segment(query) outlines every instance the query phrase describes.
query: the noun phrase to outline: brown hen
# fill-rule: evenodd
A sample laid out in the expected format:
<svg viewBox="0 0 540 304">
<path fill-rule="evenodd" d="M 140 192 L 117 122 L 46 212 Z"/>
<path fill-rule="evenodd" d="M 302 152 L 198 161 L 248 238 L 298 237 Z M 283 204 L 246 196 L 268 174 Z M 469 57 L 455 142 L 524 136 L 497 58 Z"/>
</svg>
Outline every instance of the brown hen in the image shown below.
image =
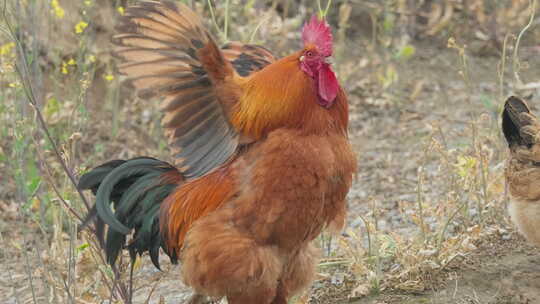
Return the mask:
<svg viewBox="0 0 540 304">
<path fill-rule="evenodd" d="M 528 106 L 523 100 L 512 96 L 506 101 L 504 110 L 502 116 L 502 125 L 503 131 L 509 146 L 510 155 L 506 165 L 505 176 L 511 199 L 509 206 L 509 212 L 513 221 L 523 235 L 531 242 L 540 246 L 540 124 L 534 114 L 530 111 Z"/>
</svg>

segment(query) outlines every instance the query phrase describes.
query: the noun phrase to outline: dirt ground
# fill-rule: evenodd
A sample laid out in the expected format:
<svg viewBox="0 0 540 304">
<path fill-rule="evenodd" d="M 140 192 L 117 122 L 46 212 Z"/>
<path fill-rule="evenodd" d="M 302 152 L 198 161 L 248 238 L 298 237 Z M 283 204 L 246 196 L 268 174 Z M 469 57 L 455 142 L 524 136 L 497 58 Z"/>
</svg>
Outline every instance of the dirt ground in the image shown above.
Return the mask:
<svg viewBox="0 0 540 304">
<path fill-rule="evenodd" d="M 457 257 L 455 261 L 439 273 L 435 274 L 439 286 L 434 289 L 419 293 L 391 291 L 384 291 L 377 295 L 372 295 L 358 299 L 349 296 L 351 291 L 346 286 L 333 286 L 329 283 L 323 281 L 315 282 L 312 295 L 322 294 L 320 298 L 312 298 L 311 303 L 340 304 L 344 303 L 365 304 L 495 304 L 527 304 L 540 303 L 540 251 L 536 248 L 530 246 L 518 235 L 512 234 L 510 239 L 505 240 L 497 239 L 485 240 L 476 251 L 468 255 Z M 143 303 L 147 298 L 153 284 L 159 280 L 157 287 L 153 292 L 151 303 L 158 303 L 160 298 L 164 299 L 166 303 L 179 303 L 189 298 L 190 292 L 179 292 L 179 286 L 182 286 L 181 280 L 177 277 L 178 267 L 166 270 L 166 276 L 152 269 L 147 260 L 147 265 L 141 272 L 146 273 L 144 278 L 140 277 L 140 282 L 149 282 L 149 286 L 139 289 L 135 297 L 135 303 Z"/>
<path fill-rule="evenodd" d="M 414 203 L 417 197 L 418 167 L 425 168 L 426 179 L 423 191 L 426 201 L 435 201 L 448 190 L 447 181 L 439 169 L 441 160 L 434 155 L 426 155 L 425 148 L 430 136 L 446 144 L 448 150 L 461 147 L 469 141 L 468 127 L 471 119 L 485 118 L 486 132 L 493 132 L 495 139 L 489 147 L 494 155 L 490 164 L 496 182 L 500 183 L 505 152 L 505 144 L 501 134 L 497 135 L 497 114 L 503 100 L 486 101 L 486 96 L 498 96 L 498 71 L 499 57 L 471 52 L 468 58 L 469 86 L 460 73 L 463 69 L 458 53 L 454 50 L 446 48 L 445 41 L 412 41 L 417 51 L 412 59 L 394 64 L 399 80 L 391 90 L 379 91 L 363 75 L 376 73 L 385 60 L 385 56 L 371 57 L 365 54 L 365 40 L 352 40 L 346 44 L 344 59 L 339 63 L 347 75 L 344 85 L 349 93 L 351 106 L 350 136 L 360 164 L 358 176 L 350 193 L 348 227 L 361 233 L 365 230 L 359 216 L 373 213 L 372 202 L 376 203 L 378 229 L 383 232 L 397 232 L 406 236 L 414 231 L 413 225 L 398 212 L 399 206 Z M 475 244 L 476 250 L 458 256 L 441 270 L 432 274 L 434 283 L 429 289 L 421 292 L 410 292 L 388 288 L 374 295 L 351 297 L 352 291 L 358 283 L 347 281 L 351 274 L 345 271 L 345 280 L 322 277 L 313 284 L 308 303 L 404 304 L 421 303 L 529 304 L 540 303 L 540 249 L 529 246 L 509 225 L 507 232 L 494 235 Z M 40 277 L 44 274 L 28 265 L 39 265 L 47 267 L 48 249 L 38 226 L 22 219 L 12 201 L 13 184 L 0 183 L 0 274 L 0 303 L 43 303 L 47 297 L 46 288 L 37 284 L 32 292 L 29 277 Z M 163 258 L 164 273 L 155 269 L 146 257 L 135 274 L 136 290 L 133 303 L 182 303 L 192 293 L 183 286 L 179 276 L 179 266 L 172 266 Z M 522 80 L 530 82 L 540 82 L 540 50 L 533 40 L 524 44 L 520 55 L 524 67 L 521 72 Z M 517 94 L 526 94 L 527 100 L 540 101 L 540 90 L 518 91 Z M 512 91 L 509 84 L 505 84 L 505 92 Z M 537 104 L 532 103 L 534 111 L 540 110 Z M 507 80 L 513 77 L 508 73 Z"/>
<path fill-rule="evenodd" d="M 540 254 L 537 248 L 530 247 L 520 238 L 513 238 L 509 240 L 492 240 L 484 244 L 475 252 L 467 256 L 460 257 L 456 266 L 450 266 L 439 274 L 447 278 L 440 288 L 418 294 L 394 292 L 383 293 L 379 295 L 367 297 L 357 301 L 345 301 L 341 303 L 372 304 L 390 304 L 399 303 L 410 304 L 417 303 L 450 304 L 465 304 L 488 303 L 492 304 L 529 303 L 540 303 Z"/>
</svg>

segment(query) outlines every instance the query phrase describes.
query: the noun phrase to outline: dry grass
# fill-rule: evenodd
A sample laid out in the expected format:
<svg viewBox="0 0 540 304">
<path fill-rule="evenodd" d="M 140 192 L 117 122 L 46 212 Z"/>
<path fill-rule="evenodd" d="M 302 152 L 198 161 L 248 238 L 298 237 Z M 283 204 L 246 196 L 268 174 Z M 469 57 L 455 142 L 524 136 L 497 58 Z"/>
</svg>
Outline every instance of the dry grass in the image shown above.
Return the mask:
<svg viewBox="0 0 540 304">
<path fill-rule="evenodd" d="M 301 24 L 310 14 L 329 6 L 328 17 L 336 29 L 336 68 L 351 98 L 351 138 L 360 155 L 361 171 L 350 197 L 350 225 L 340 238 L 320 237 L 326 255 L 320 264 L 320 278 L 310 293 L 299 297 L 296 303 L 332 303 L 339 299 L 358 298 L 388 292 L 416 293 L 439 288 L 450 276 L 449 268 L 455 268 L 486 239 L 509 237 L 512 229 L 505 212 L 505 193 L 502 173 L 505 149 L 498 130 L 498 116 L 503 98 L 511 92 L 538 97 L 538 78 L 531 77 L 530 68 L 520 58 L 518 36 L 530 52 L 538 52 L 528 41 L 539 41 L 538 17 L 531 17 L 531 1 L 417 1 L 393 0 L 382 1 L 334 0 L 331 4 L 289 0 L 190 1 L 220 39 L 249 41 L 265 44 L 281 56 L 297 46 Z M 108 52 L 113 21 L 128 1 L 84 0 L 19 1 L 1 1 L 4 12 L 0 28 L 0 122 L 0 170 L 2 174 L 0 186 L 0 269 L 7 275 L 0 280 L 0 294 L 7 294 L 8 303 L 69 303 L 130 302 L 129 267 L 124 261 L 116 270 L 105 264 L 91 232 L 77 233 L 76 228 L 87 207 L 71 181 L 88 168 L 109 159 L 149 155 L 166 160 L 170 158 L 159 125 L 160 115 L 152 104 L 134 97 L 133 93 L 120 86 L 121 81 L 114 71 L 114 63 Z M 163 295 L 170 304 L 182 298 L 170 296 L 179 286 L 176 272 L 154 273 L 145 262 L 136 264 L 134 302 L 158 302 Z M 428 77 L 421 60 L 434 57 L 433 52 L 442 52 L 448 65 L 431 67 L 449 86 L 436 89 L 437 81 Z M 482 70 L 493 75 L 486 90 L 477 69 L 482 60 L 496 64 Z"/>
</svg>

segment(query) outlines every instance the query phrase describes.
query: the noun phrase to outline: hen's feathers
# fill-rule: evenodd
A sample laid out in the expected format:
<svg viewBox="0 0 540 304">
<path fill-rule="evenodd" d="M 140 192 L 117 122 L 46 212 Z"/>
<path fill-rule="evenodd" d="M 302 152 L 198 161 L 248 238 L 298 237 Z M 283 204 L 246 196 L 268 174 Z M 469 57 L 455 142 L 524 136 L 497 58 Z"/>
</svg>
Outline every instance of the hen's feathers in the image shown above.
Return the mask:
<svg viewBox="0 0 540 304">
<path fill-rule="evenodd" d="M 512 96 L 507 99 L 502 116 L 502 126 L 503 132 L 510 147 L 516 146 L 525 146 L 529 148 L 535 143 L 535 134 L 532 129 L 536 123 L 534 117 L 531 113 L 527 104 L 517 97 Z"/>
<path fill-rule="evenodd" d="M 527 104 L 523 101 L 516 97 L 511 97 L 506 101 L 502 117 L 502 129 L 509 146 L 510 153 L 509 158 L 506 163 L 505 174 L 505 178 L 510 195 L 509 212 L 512 219 L 522 234 L 531 242 L 540 245 L 540 144 L 539 140 L 540 132 L 540 124 L 537 119 L 531 112 Z"/>
<path fill-rule="evenodd" d="M 529 188 L 528 184 L 533 183 L 540 183 L 540 180 L 527 180 L 533 175 L 531 169 L 539 171 L 540 167 L 540 123 L 536 117 L 530 110 L 528 105 L 519 98 L 512 96 L 506 101 L 502 115 L 502 129 L 510 149 L 510 159 L 507 166 L 507 180 L 511 186 L 513 185 L 517 187 L 510 187 L 510 190 Z M 512 182 L 519 180 L 523 182 Z"/>
<path fill-rule="evenodd" d="M 166 1 L 145 1 L 127 9 L 117 28 L 118 35 L 113 38 L 116 44 L 115 53 L 123 61 L 118 70 L 126 76 L 143 98 L 162 97 L 161 108 L 165 115 L 162 122 L 176 161 L 175 164 L 186 178 L 199 177 L 222 164 L 234 154 L 239 144 L 239 137 L 235 129 L 229 122 L 229 114 L 236 101 L 239 88 L 236 82 L 238 75 L 245 76 L 262 68 L 274 60 L 270 52 L 262 47 L 237 43 L 228 44 L 222 52 L 217 46 L 211 36 L 204 28 L 201 21 L 187 6 Z"/>
</svg>

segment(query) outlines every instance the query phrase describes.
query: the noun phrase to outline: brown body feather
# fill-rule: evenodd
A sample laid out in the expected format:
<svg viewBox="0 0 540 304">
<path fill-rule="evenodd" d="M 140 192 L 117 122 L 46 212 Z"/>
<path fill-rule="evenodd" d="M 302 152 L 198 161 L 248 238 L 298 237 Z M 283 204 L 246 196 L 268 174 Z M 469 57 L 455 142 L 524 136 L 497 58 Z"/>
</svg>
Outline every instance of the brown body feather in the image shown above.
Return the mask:
<svg viewBox="0 0 540 304">
<path fill-rule="evenodd" d="M 237 303 L 254 303 L 253 299 L 260 299 L 255 303 L 286 303 L 287 299 L 309 283 L 313 274 L 315 255 L 310 243 L 327 225 L 342 226 L 346 208 L 345 197 L 351 184 L 356 162 L 347 140 L 340 133 L 326 134 L 307 134 L 302 130 L 279 129 L 270 133 L 264 141 L 257 143 L 230 166 L 235 173 L 230 176 L 233 187 L 229 193 L 229 198 L 220 207 L 194 222 L 187 235 L 181 255 L 184 279 L 200 293 L 216 296 L 224 295 L 238 299 Z M 282 298 L 271 301 L 278 290 Z M 181 186 L 176 193 L 184 193 Z M 269 296 L 261 298 L 261 293 Z M 176 222 L 177 218 L 168 219 Z"/>
</svg>

